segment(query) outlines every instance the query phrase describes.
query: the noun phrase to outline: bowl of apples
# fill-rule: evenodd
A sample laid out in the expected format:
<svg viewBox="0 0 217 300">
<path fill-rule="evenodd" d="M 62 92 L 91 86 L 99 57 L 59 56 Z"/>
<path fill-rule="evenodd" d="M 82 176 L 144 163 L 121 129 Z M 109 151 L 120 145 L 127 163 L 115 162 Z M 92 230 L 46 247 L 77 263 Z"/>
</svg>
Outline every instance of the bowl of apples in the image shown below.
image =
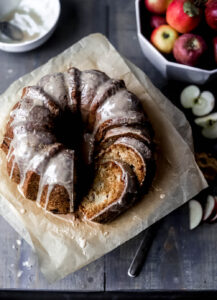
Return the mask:
<svg viewBox="0 0 217 300">
<path fill-rule="evenodd" d="M 136 0 L 136 9 L 137 31 L 139 42 L 144 55 L 148 58 L 163 75 L 169 79 L 179 80 L 199 84 L 203 84 L 209 81 L 217 78 L 217 0 Z"/>
</svg>

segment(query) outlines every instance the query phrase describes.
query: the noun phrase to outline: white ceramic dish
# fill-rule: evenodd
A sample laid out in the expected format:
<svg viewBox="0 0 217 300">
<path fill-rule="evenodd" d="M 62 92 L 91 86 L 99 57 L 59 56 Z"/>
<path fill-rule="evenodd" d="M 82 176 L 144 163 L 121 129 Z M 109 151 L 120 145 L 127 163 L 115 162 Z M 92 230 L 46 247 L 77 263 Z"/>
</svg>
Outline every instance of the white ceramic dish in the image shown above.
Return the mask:
<svg viewBox="0 0 217 300">
<path fill-rule="evenodd" d="M 142 0 L 135 0 L 136 10 L 137 32 L 140 45 L 143 53 L 152 63 L 165 77 L 169 79 L 185 81 L 198 84 L 203 84 L 209 81 L 217 78 L 217 69 L 211 70 L 207 70 L 199 68 L 193 67 L 188 66 L 173 62 L 168 61 L 145 37 L 142 32 L 141 19 L 142 21 L 141 14 L 141 10 Z"/>
<path fill-rule="evenodd" d="M 1 20 L 12 11 L 16 9 L 21 5 L 27 10 L 34 11 L 35 14 L 40 17 L 40 21 L 43 25 L 43 29 L 37 37 L 23 42 L 10 42 L 0 41 L 0 50 L 11 52 L 23 52 L 31 50 L 40 46 L 51 36 L 55 29 L 59 18 L 61 9 L 59 0 L 4 0 L 0 0 L 0 20 Z"/>
</svg>

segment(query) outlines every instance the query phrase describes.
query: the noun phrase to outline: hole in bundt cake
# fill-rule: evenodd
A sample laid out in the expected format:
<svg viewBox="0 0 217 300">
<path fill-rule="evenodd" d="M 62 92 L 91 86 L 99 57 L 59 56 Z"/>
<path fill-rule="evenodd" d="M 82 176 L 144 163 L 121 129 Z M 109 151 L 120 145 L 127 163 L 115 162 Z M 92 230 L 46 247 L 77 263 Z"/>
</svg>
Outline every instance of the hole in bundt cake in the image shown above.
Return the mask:
<svg viewBox="0 0 217 300">
<path fill-rule="evenodd" d="M 54 134 L 55 135 L 58 142 L 63 144 L 66 148 L 77 150 L 79 149 L 82 142 L 82 135 L 83 131 L 81 118 L 76 114 L 73 115 L 69 110 L 65 110 L 64 113 L 62 112 L 59 117 L 56 123 Z"/>
</svg>

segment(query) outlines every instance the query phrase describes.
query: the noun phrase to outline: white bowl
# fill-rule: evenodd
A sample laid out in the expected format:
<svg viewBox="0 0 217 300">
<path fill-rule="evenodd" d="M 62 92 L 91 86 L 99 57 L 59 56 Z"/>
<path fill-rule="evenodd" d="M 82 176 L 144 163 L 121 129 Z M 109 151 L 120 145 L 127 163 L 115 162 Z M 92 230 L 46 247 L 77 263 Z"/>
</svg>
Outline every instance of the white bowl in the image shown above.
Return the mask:
<svg viewBox="0 0 217 300">
<path fill-rule="evenodd" d="M 4 41 L 0 40 L 0 50 L 11 52 L 25 52 L 31 50 L 40 46 L 51 36 L 55 29 L 59 18 L 61 9 L 59 0 L 0 0 L 0 20 L 4 20 L 4 17 L 20 7 L 26 11 L 32 11 L 40 18 L 40 22 L 42 22 L 43 26 L 40 33 L 37 37 L 30 40 L 27 40 L 23 42 L 16 42 L 4 40 Z"/>
<path fill-rule="evenodd" d="M 136 10 L 137 32 L 138 37 L 141 48 L 144 54 L 152 63 L 165 77 L 169 79 L 185 81 L 198 84 L 203 84 L 209 81 L 217 78 L 217 69 L 211 70 L 207 70 L 199 68 L 193 67 L 188 66 L 173 62 L 169 61 L 149 42 L 145 37 L 142 32 L 141 19 L 142 21 L 141 14 L 141 6 L 145 0 L 135 0 Z"/>
</svg>

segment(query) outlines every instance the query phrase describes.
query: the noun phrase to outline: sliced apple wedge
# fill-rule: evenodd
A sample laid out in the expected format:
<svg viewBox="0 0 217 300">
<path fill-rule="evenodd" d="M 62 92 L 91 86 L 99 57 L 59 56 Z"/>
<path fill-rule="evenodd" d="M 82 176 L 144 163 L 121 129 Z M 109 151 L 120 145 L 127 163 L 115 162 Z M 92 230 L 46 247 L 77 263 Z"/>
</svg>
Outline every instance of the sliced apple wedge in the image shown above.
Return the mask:
<svg viewBox="0 0 217 300">
<path fill-rule="evenodd" d="M 190 85 L 183 89 L 183 90 L 180 96 L 180 100 L 183 107 L 186 108 L 192 108 L 195 102 L 198 98 L 200 95 L 200 89 L 195 85 Z"/>
<path fill-rule="evenodd" d="M 214 217 L 213 215 L 213 218 L 210 219 L 210 223 L 213 223 L 217 222 L 217 196 L 214 196 L 215 201 L 216 205 L 215 209 L 216 213 Z"/>
<path fill-rule="evenodd" d="M 216 213 L 213 218 L 212 217 L 209 221 L 209 223 L 213 223 L 217 222 L 217 213 Z"/>
<path fill-rule="evenodd" d="M 216 212 L 217 206 L 217 202 L 213 196 L 209 195 L 207 196 L 209 197 L 207 197 L 204 209 L 203 216 L 203 221 L 206 221 L 210 219 L 211 217 L 211 219 L 216 215 L 217 211 Z"/>
<path fill-rule="evenodd" d="M 203 213 L 201 204 L 197 201 L 195 200 L 190 200 L 189 203 L 189 226 L 190 230 L 192 230 L 196 228 L 200 223 L 202 219 Z"/>
<path fill-rule="evenodd" d="M 208 116 L 195 119 L 195 123 L 203 128 L 202 131 L 202 135 L 207 138 L 212 139 L 216 139 L 217 137 L 217 113 L 213 113 L 209 115 Z"/>
<path fill-rule="evenodd" d="M 203 116 L 210 113 L 213 109 L 215 105 L 215 99 L 214 95 L 210 92 L 209 91 L 205 91 L 200 94 L 200 95 L 194 102 L 192 109 L 192 113 L 197 116 Z"/>
</svg>

